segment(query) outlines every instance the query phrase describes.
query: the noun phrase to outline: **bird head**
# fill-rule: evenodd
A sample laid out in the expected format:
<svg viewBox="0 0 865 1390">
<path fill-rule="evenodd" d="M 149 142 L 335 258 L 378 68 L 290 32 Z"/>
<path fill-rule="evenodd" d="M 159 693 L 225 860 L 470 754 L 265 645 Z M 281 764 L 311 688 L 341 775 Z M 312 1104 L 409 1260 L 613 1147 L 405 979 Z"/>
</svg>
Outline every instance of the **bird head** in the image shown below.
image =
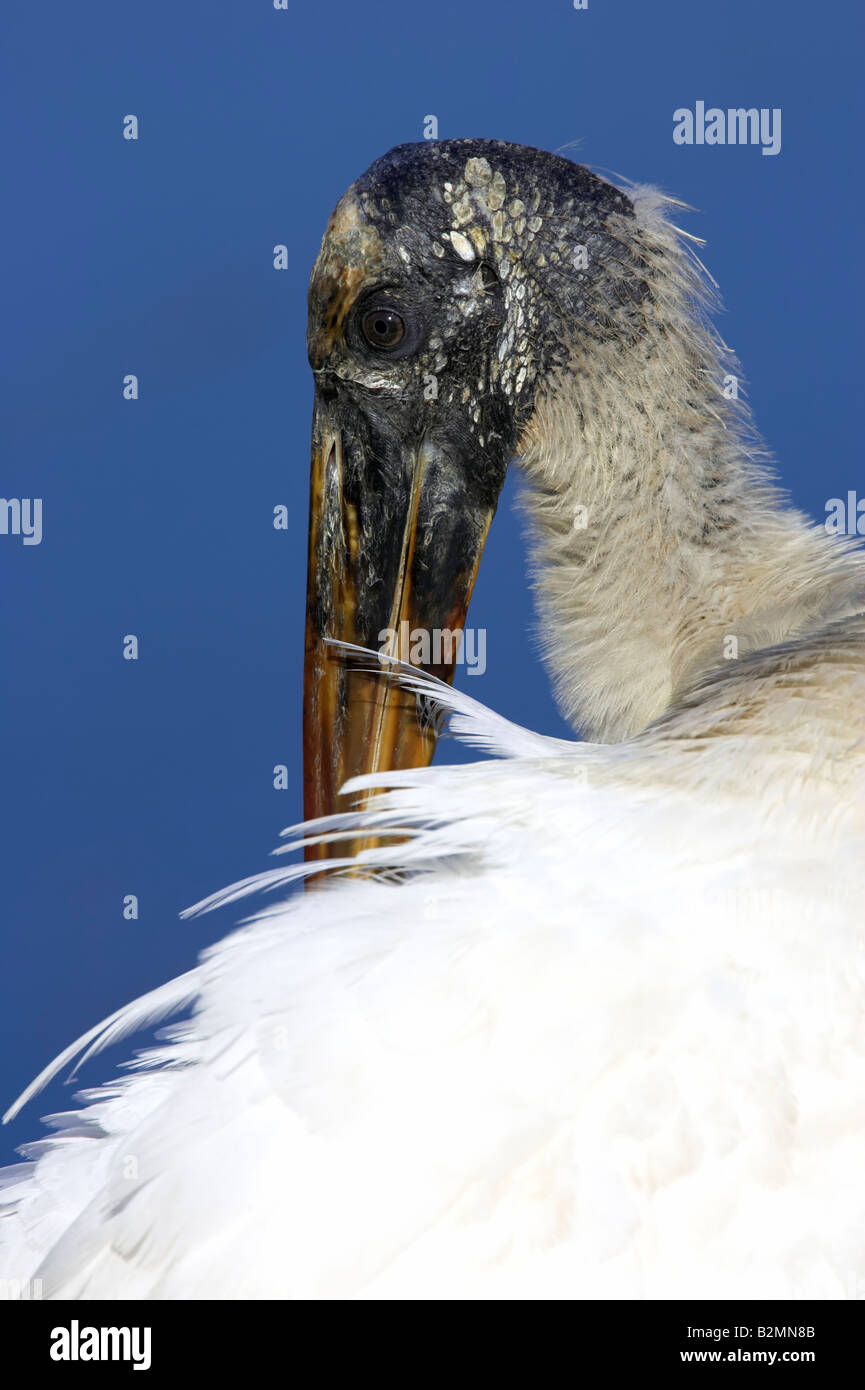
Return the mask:
<svg viewBox="0 0 865 1390">
<path fill-rule="evenodd" d="M 621 228 L 634 215 L 628 197 L 581 166 L 542 151 L 495 141 L 465 139 L 398 146 L 373 164 L 340 200 L 328 223 L 310 283 L 308 345 L 315 386 L 312 458 L 305 689 L 305 812 L 309 818 L 334 811 L 340 786 L 351 776 L 427 764 L 433 755 L 436 731 L 419 716 L 416 697 L 339 659 L 327 639 L 355 643 L 415 662 L 445 680 L 453 679 L 457 646 L 446 634 L 461 634 L 486 535 L 509 467 L 544 390 L 572 353 L 576 339 L 622 338 L 623 322 L 646 290 Z"/>
</svg>

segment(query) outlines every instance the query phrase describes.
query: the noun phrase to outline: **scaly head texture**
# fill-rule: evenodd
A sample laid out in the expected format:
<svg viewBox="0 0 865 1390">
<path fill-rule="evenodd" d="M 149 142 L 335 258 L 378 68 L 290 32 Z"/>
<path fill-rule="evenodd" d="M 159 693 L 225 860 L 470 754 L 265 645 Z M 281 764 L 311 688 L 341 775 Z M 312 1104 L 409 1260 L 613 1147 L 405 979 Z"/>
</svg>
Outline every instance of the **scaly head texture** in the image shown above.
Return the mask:
<svg viewBox="0 0 865 1390">
<path fill-rule="evenodd" d="M 508 460 L 517 454 L 526 480 L 543 648 L 563 711 L 588 737 L 613 742 L 637 733 L 724 661 L 800 636 L 864 607 L 863 559 L 785 506 L 743 398 L 739 365 L 710 324 L 717 301 L 703 268 L 667 215 L 672 201 L 649 187 L 623 191 L 558 155 L 497 141 L 466 139 L 399 146 L 374 163 L 341 200 L 329 225 L 310 285 L 310 357 L 319 378 L 353 394 L 373 430 L 387 426 L 402 438 L 438 440 L 467 459 L 485 499 L 493 506 Z M 378 358 L 362 348 L 357 327 L 364 308 L 384 293 L 406 318 L 407 334 L 398 351 Z M 370 528 L 370 554 L 376 550 L 378 528 Z M 384 460 L 380 492 L 389 486 Z"/>
</svg>

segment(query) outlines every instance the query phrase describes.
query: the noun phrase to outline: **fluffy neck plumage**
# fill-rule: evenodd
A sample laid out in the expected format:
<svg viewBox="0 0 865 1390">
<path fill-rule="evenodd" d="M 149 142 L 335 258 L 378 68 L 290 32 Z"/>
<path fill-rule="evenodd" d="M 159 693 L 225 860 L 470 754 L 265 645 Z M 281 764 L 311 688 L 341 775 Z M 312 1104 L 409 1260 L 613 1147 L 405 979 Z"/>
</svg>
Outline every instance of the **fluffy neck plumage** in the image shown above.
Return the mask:
<svg viewBox="0 0 865 1390">
<path fill-rule="evenodd" d="M 673 230 L 662 218 L 658 196 L 644 193 L 635 198 L 640 249 L 650 265 L 652 298 L 642 309 L 638 334 L 624 324 L 621 336 L 573 344 L 569 370 L 546 384 L 521 444 L 545 651 L 564 713 L 591 739 L 614 742 L 634 734 L 669 707 L 700 675 L 754 651 L 865 608 L 865 560 L 784 505 L 754 453 L 757 441 L 742 401 L 725 398 L 724 382 L 738 367 L 702 316 L 705 287 Z"/>
</svg>

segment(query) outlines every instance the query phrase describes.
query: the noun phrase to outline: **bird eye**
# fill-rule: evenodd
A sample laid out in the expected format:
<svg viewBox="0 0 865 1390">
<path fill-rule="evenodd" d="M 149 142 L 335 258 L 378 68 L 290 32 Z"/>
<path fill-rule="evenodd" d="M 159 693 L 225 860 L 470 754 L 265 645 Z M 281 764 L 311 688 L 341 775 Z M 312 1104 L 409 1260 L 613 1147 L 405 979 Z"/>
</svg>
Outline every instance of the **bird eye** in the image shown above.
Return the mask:
<svg viewBox="0 0 865 1390">
<path fill-rule="evenodd" d="M 364 338 L 370 346 L 381 351 L 388 351 L 398 346 L 404 338 L 406 329 L 404 320 L 395 310 L 385 307 L 378 307 L 367 311 L 363 316 L 361 322 L 361 330 Z"/>
</svg>

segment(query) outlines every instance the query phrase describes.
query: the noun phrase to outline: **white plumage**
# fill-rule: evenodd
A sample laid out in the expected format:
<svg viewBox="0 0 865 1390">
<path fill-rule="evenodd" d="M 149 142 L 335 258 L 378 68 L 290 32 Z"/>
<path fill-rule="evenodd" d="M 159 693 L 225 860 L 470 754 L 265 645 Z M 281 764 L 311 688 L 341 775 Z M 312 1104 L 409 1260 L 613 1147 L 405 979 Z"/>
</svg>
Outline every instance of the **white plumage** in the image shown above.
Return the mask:
<svg viewBox="0 0 865 1390">
<path fill-rule="evenodd" d="M 86 1095 L 30 1164 L 8 1173 L 0 1232 L 0 1274 L 18 1281 L 41 1276 L 46 1296 L 108 1298 L 843 1297 L 865 1258 L 865 960 L 862 907 L 865 890 L 865 584 L 862 557 L 781 507 L 708 385 L 702 414 L 683 380 L 721 372 L 718 345 L 695 315 L 696 277 L 652 194 L 637 195 L 639 233 L 654 251 L 664 355 L 572 359 L 572 383 L 542 399 L 520 448 L 536 536 L 540 596 L 555 636 L 552 660 L 568 710 L 608 743 L 566 743 L 519 730 L 466 697 L 403 669 L 398 677 L 450 710 L 454 732 L 497 757 L 474 765 L 375 775 L 365 785 L 390 786 L 360 817 L 365 831 L 411 834 L 362 856 L 385 871 L 382 880 L 347 878 L 276 904 L 205 953 L 196 970 L 122 1011 L 81 1042 L 93 1048 L 194 1002 L 194 1010 L 122 1078 Z M 697 524 L 707 469 L 715 470 L 732 523 L 701 549 Z M 212 900 L 283 886 L 320 865 L 272 870 Z M 357 830 L 357 818 L 337 816 L 305 833 L 338 834 Z M 574 506 L 594 508 L 596 530 L 573 528 Z M 738 659 L 721 656 L 726 635 L 738 635 Z"/>
</svg>

